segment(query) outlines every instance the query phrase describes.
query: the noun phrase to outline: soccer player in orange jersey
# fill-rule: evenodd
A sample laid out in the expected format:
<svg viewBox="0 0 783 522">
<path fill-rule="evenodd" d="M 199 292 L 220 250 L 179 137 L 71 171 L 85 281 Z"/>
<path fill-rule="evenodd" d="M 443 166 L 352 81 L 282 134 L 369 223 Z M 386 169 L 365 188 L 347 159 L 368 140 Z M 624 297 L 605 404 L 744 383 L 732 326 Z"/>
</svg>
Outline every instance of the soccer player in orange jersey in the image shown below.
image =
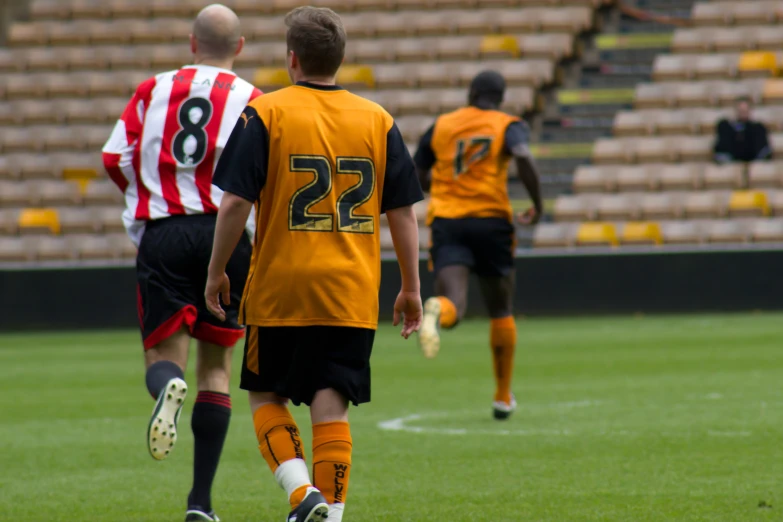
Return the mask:
<svg viewBox="0 0 783 522">
<path fill-rule="evenodd" d="M 431 259 L 435 275 L 435 297 L 427 298 L 419 342 L 425 356 L 434 358 L 440 349 L 440 328 L 453 328 L 465 314 L 469 276 L 472 271 L 478 275 L 483 296 L 491 318 L 490 344 L 492 351 L 496 384 L 493 411 L 495 419 L 507 419 L 517 406 L 511 387 L 516 339 L 516 329 L 513 313 L 515 229 L 507 189 L 508 165 L 512 158 L 516 160 L 519 176 L 533 200 L 533 207 L 519 218 L 523 224 L 536 224 L 542 212 L 539 180 L 528 145 L 529 129 L 520 118 L 499 111 L 505 91 L 505 80 L 498 72 L 485 71 L 475 77 L 470 86 L 469 106 L 439 117 L 422 138 L 414 158 L 423 187 L 432 195 L 427 217 L 432 233 Z"/>
<path fill-rule="evenodd" d="M 289 73 L 295 85 L 261 97 L 249 104 L 236 126 L 213 179 L 225 192 L 219 212 L 205 298 L 213 313 L 223 318 L 219 297 L 231 296 L 225 268 L 253 204 L 257 206 L 257 229 L 251 265 L 240 310 L 247 330 L 241 388 L 248 390 L 259 449 L 292 504 L 287 522 L 342 521 L 352 467 L 352 442 L 347 406 L 370 401 L 370 356 L 377 324 L 380 275 L 380 214 L 386 212 L 402 275 L 402 288 L 395 304 L 395 324 L 402 320 L 404 338 L 419 328 L 422 316 L 418 268 L 418 229 L 412 205 L 423 199 L 415 167 L 392 117 L 377 104 L 352 94 L 334 83 L 344 56 L 346 38 L 341 19 L 330 10 L 303 6 L 286 16 Z M 313 427 L 313 474 L 311 480 L 298 427 L 287 407 L 288 403 L 309 405 Z"/>
</svg>

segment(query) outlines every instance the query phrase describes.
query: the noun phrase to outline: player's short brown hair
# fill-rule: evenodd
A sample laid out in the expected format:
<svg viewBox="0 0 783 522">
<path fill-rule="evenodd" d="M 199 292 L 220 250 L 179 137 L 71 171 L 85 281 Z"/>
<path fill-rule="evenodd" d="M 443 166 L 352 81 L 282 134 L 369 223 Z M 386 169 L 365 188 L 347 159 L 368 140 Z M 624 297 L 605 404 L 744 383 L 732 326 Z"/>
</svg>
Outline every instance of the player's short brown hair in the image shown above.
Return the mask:
<svg viewBox="0 0 783 522">
<path fill-rule="evenodd" d="M 334 76 L 343 62 L 346 42 L 346 33 L 340 17 L 331 9 L 305 6 L 292 10 L 285 18 L 285 23 L 288 28 L 286 39 L 288 50 L 294 52 L 298 59 L 303 73 L 312 76 Z"/>
</svg>

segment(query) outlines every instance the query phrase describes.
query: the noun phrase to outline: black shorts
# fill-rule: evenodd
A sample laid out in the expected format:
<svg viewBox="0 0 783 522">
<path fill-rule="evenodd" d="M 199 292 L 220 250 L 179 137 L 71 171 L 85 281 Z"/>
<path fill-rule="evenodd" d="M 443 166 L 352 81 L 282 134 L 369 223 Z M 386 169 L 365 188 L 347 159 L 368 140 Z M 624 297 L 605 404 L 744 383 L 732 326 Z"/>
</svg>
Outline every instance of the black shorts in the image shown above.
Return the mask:
<svg viewBox="0 0 783 522">
<path fill-rule="evenodd" d="M 435 273 L 445 267 L 453 265 L 467 266 L 479 276 L 494 277 L 503 277 L 512 272 L 514 267 L 515 228 L 507 219 L 497 218 L 471 218 L 451 219 L 435 218 L 431 225 L 432 241 L 430 255 Z"/>
<path fill-rule="evenodd" d="M 231 284 L 231 305 L 222 305 L 226 311 L 226 321 L 222 322 L 211 314 L 206 307 L 204 293 L 211 254 L 216 221 L 216 215 L 192 215 L 188 216 L 177 216 L 151 221 L 147 225 L 139 247 L 137 259 L 137 277 L 138 311 L 145 350 L 149 349 L 169 337 L 185 324 L 194 338 L 222 346 L 232 346 L 244 335 L 244 328 L 237 323 L 239 306 L 249 267 L 252 245 L 244 233 L 226 268 Z"/>
<path fill-rule="evenodd" d="M 310 405 L 316 392 L 325 389 L 335 389 L 355 405 L 370 401 L 371 376 L 370 360 L 375 334 L 375 330 L 347 327 L 320 326 L 286 327 L 266 327 L 248 326 L 247 331 L 240 387 L 245 390 L 256 392 L 272 392 L 289 399 L 296 405 L 303 404 Z"/>
</svg>

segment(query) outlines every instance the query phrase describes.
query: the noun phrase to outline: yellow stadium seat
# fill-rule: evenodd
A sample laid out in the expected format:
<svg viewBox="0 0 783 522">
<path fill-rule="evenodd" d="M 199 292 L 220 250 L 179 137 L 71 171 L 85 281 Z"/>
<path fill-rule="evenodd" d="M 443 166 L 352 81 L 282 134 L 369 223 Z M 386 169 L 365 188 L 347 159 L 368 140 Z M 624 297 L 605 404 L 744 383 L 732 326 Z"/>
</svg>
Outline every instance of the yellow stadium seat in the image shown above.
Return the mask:
<svg viewBox="0 0 783 522">
<path fill-rule="evenodd" d="M 778 72 L 778 68 L 777 59 L 775 53 L 769 52 L 747 52 L 740 55 L 738 67 L 741 77 L 756 77 L 777 76 Z"/>
<path fill-rule="evenodd" d="M 634 244 L 638 245 L 655 244 L 662 244 L 662 238 L 660 225 L 655 222 L 630 222 L 625 224 L 620 240 L 624 244 Z"/>
<path fill-rule="evenodd" d="M 584 223 L 579 226 L 577 233 L 577 244 L 580 246 L 616 246 L 618 243 L 615 227 L 612 223 Z"/>
<path fill-rule="evenodd" d="M 22 233 L 39 233 L 44 232 L 54 234 L 60 234 L 60 225 L 58 213 L 55 209 L 34 209 L 31 208 L 22 210 L 19 216 L 19 228 Z"/>
<path fill-rule="evenodd" d="M 346 65 L 339 70 L 337 80 L 339 84 L 348 87 L 354 87 L 360 85 L 364 87 L 375 88 L 375 77 L 372 67 L 364 65 Z"/>
<path fill-rule="evenodd" d="M 291 84 L 290 78 L 286 69 L 282 68 L 260 68 L 256 70 L 253 79 L 254 86 L 267 90 L 285 87 Z"/>
<path fill-rule="evenodd" d="M 747 191 L 734 191 L 731 195 L 729 202 L 729 214 L 732 216 L 768 216 L 770 213 L 770 208 L 766 193 L 762 191 L 749 190 Z"/>
<path fill-rule="evenodd" d="M 779 103 L 783 103 L 783 79 L 769 79 L 764 82 L 762 98 L 764 104 Z"/>
<path fill-rule="evenodd" d="M 519 56 L 519 45 L 518 41 L 515 37 L 506 35 L 491 35 L 483 37 L 480 46 L 481 55 L 485 58 L 513 57 L 515 58 Z"/>
</svg>

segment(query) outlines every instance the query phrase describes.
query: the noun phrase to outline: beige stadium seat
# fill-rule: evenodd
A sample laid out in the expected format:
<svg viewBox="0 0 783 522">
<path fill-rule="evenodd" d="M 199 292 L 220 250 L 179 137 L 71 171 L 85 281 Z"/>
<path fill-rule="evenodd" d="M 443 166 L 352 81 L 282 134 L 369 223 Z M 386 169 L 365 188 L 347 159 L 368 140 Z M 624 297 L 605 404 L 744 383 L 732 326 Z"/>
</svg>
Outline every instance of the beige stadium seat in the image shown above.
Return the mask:
<svg viewBox="0 0 783 522">
<path fill-rule="evenodd" d="M 595 203 L 596 214 L 596 218 L 601 221 L 625 221 L 637 219 L 639 216 L 639 194 L 612 194 L 599 196 Z"/>
<path fill-rule="evenodd" d="M 703 229 L 705 225 L 698 221 L 672 221 L 670 222 L 661 222 L 661 227 L 662 237 L 664 244 L 680 245 L 687 244 L 695 244 L 702 243 L 705 237 Z"/>
<path fill-rule="evenodd" d="M 752 189 L 778 188 L 783 188 L 783 163 L 775 162 L 760 162 L 754 162 L 749 164 L 748 171 L 749 187 Z"/>
<path fill-rule="evenodd" d="M 616 114 L 613 123 L 613 134 L 618 137 L 637 136 L 647 135 L 652 133 L 651 116 L 658 113 L 647 111 L 621 111 Z"/>
<path fill-rule="evenodd" d="M 0 261 L 9 262 L 26 262 L 34 259 L 32 253 L 28 251 L 22 238 L 12 237 L 0 237 Z"/>
<path fill-rule="evenodd" d="M 733 22 L 733 14 L 729 5 L 722 2 L 698 2 L 694 5 L 691 16 L 693 23 L 698 26 L 713 26 L 728 25 Z"/>
<path fill-rule="evenodd" d="M 593 206 L 595 198 L 583 196 L 559 196 L 555 201 L 553 215 L 556 222 L 577 222 L 591 220 L 595 214 Z"/>
<path fill-rule="evenodd" d="M 680 160 L 687 163 L 696 162 L 703 162 L 712 160 L 714 137 L 710 136 L 685 136 L 683 137 L 671 138 L 676 145 L 679 155 Z"/>
<path fill-rule="evenodd" d="M 679 138 L 635 138 L 630 146 L 634 148 L 636 161 L 639 163 L 663 163 L 676 161 L 677 157 L 676 151 Z"/>
<path fill-rule="evenodd" d="M 696 63 L 696 58 L 690 55 L 657 55 L 653 64 L 653 79 L 658 82 L 687 80 L 694 76 Z"/>
<path fill-rule="evenodd" d="M 677 164 L 666 166 L 660 170 L 659 176 L 660 190 L 665 191 L 687 191 L 701 188 L 703 185 L 703 172 L 706 167 L 704 164 Z"/>
<path fill-rule="evenodd" d="M 103 259 L 110 259 L 118 257 L 115 247 L 106 235 L 74 235 L 66 238 L 68 242 L 80 259 L 88 260 Z"/>
<path fill-rule="evenodd" d="M 768 203 L 771 211 L 773 215 L 778 216 L 783 216 L 783 191 L 779 190 L 768 190 L 767 193 Z"/>
<path fill-rule="evenodd" d="M 82 207 L 74 208 L 66 208 L 58 209 L 60 220 L 61 232 L 65 234 L 97 233 L 102 231 L 100 224 L 96 219 L 91 209 Z"/>
<path fill-rule="evenodd" d="M 698 82 L 694 81 L 673 85 L 673 104 L 680 108 L 701 107 L 715 106 L 718 102 L 715 92 L 715 82 Z"/>
<path fill-rule="evenodd" d="M 616 187 L 617 170 L 613 167 L 579 166 L 575 172 L 573 180 L 573 188 L 574 192 L 579 194 L 586 193 L 594 193 L 613 192 Z"/>
<path fill-rule="evenodd" d="M 617 171 L 616 178 L 616 184 L 618 192 L 644 192 L 658 189 L 658 178 L 657 173 L 663 166 L 652 164 L 654 165 L 645 165 L 626 167 L 621 168 Z"/>
<path fill-rule="evenodd" d="M 607 165 L 629 163 L 632 158 L 631 152 L 625 140 L 608 138 L 599 138 L 595 143 L 592 155 L 592 163 L 598 165 Z"/>
<path fill-rule="evenodd" d="M 667 106 L 672 98 L 671 93 L 671 84 L 643 83 L 637 85 L 634 100 L 634 107 L 639 110 L 646 109 L 663 108 Z"/>
<path fill-rule="evenodd" d="M 696 57 L 692 71 L 695 72 L 696 78 L 700 80 L 723 79 L 736 77 L 738 70 L 738 56 L 735 54 L 716 54 L 712 55 L 701 55 Z"/>
<path fill-rule="evenodd" d="M 718 190 L 716 189 L 730 190 L 739 189 L 745 187 L 745 180 L 744 165 L 735 163 L 724 165 L 710 165 L 705 169 L 703 177 L 704 183 L 704 188 L 710 190 Z"/>
<path fill-rule="evenodd" d="M 0 208 L 8 208 L 35 205 L 35 196 L 30 184 L 14 181 L 0 181 Z"/>
<path fill-rule="evenodd" d="M 731 194 L 728 207 L 729 216 L 734 217 L 755 217 L 768 216 L 771 212 L 770 206 L 766 192 L 757 190 L 743 190 L 739 191 L 735 191 Z"/>
<path fill-rule="evenodd" d="M 616 227 L 610 223 L 583 223 L 578 226 L 576 237 L 576 246 L 616 246 L 618 243 Z"/>
<path fill-rule="evenodd" d="M 678 110 L 660 111 L 650 115 L 653 120 L 657 134 L 664 136 L 671 136 L 689 134 L 696 130 L 694 123 L 693 114 L 681 109 Z"/>
<path fill-rule="evenodd" d="M 26 238 L 26 247 L 34 252 L 35 258 L 39 261 L 63 261 L 76 259 L 76 254 L 66 239 L 61 237 L 40 236 L 42 237 Z"/>
<path fill-rule="evenodd" d="M 574 225 L 557 223 L 544 223 L 536 226 L 534 231 L 533 240 L 533 244 L 534 248 L 563 248 L 572 246 L 574 242 L 576 229 Z"/>
<path fill-rule="evenodd" d="M 710 32 L 700 29 L 676 29 L 673 35 L 671 46 L 671 50 L 676 53 L 697 53 L 708 52 L 711 48 L 711 42 L 709 36 Z"/>
<path fill-rule="evenodd" d="M 783 219 L 762 219 L 760 220 L 755 220 L 750 226 L 750 236 L 752 241 L 757 242 L 768 242 L 783 243 Z"/>
<path fill-rule="evenodd" d="M 83 196 L 85 205 L 121 205 L 123 202 L 123 195 L 115 184 L 108 180 L 97 180 L 89 183 L 86 188 Z"/>
<path fill-rule="evenodd" d="M 750 230 L 747 222 L 743 220 L 716 220 L 708 223 L 706 227 L 706 238 L 709 243 L 724 243 L 729 244 L 740 243 L 744 243 L 749 240 Z"/>
<path fill-rule="evenodd" d="M 78 184 L 71 182 L 58 180 L 56 181 L 40 181 L 36 183 L 37 200 L 39 205 L 46 206 L 59 206 L 80 205 L 82 202 L 82 196 L 80 188 Z"/>
<path fill-rule="evenodd" d="M 746 2 L 734 3 L 732 14 L 735 24 L 740 25 L 755 25 L 774 24 L 776 16 L 774 9 L 775 2 L 753 1 L 744 1 Z"/>
<path fill-rule="evenodd" d="M 9 235 L 15 235 L 18 231 L 18 226 L 19 210 L 15 209 L 0 209 L 0 236 Z"/>
<path fill-rule="evenodd" d="M 649 193 L 643 195 L 640 199 L 639 203 L 640 211 L 640 217 L 647 220 L 668 220 L 681 218 L 682 213 L 683 193 Z"/>
<path fill-rule="evenodd" d="M 688 219 L 715 218 L 722 217 L 727 215 L 730 193 L 718 191 L 711 191 L 709 192 L 696 192 L 685 194 L 683 203 L 685 214 Z"/>
</svg>

